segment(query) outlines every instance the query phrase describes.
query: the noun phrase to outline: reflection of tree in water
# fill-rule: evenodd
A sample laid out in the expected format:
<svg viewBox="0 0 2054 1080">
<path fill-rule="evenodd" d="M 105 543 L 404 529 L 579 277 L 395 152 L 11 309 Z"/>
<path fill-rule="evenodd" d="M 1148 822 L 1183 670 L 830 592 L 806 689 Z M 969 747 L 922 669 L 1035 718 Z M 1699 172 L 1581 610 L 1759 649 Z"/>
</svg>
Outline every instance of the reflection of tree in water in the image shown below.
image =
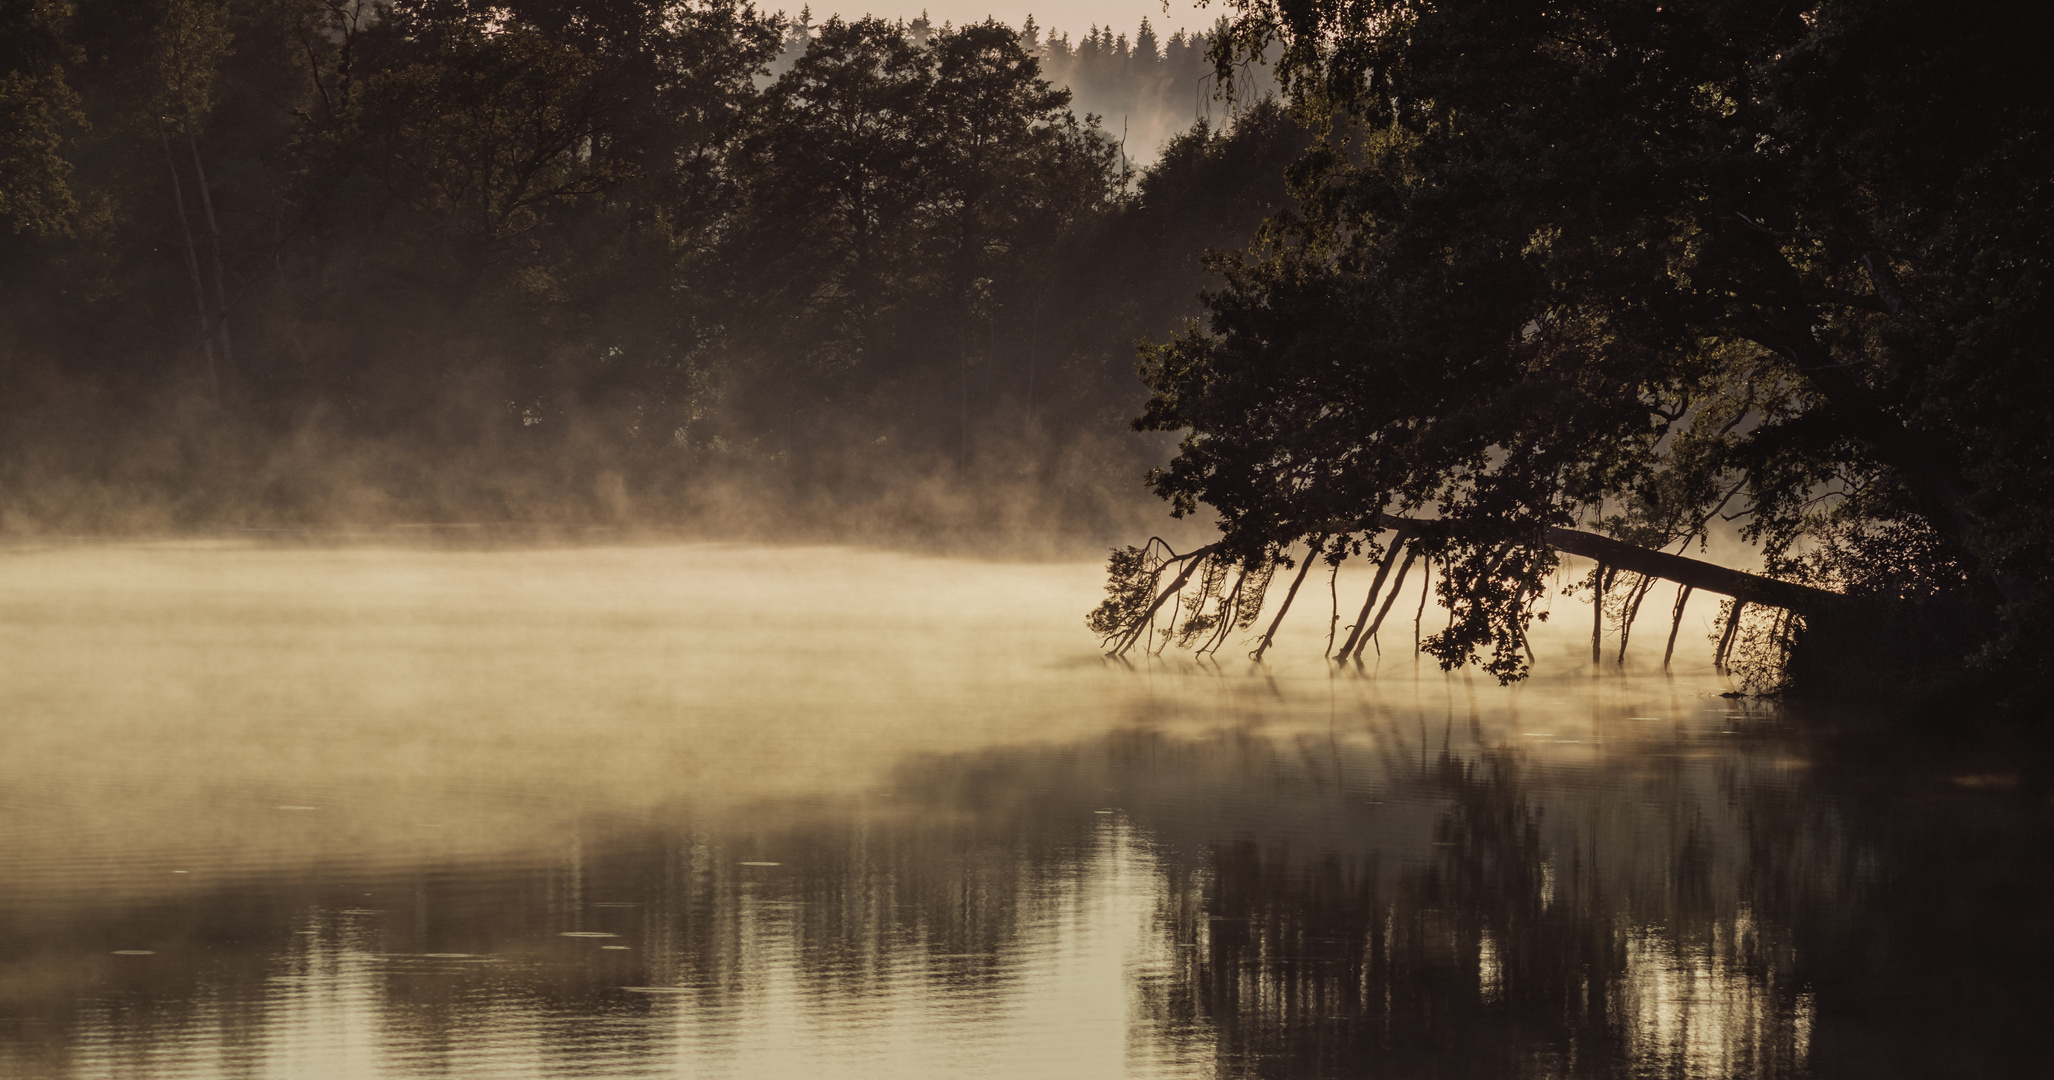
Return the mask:
<svg viewBox="0 0 2054 1080">
<path fill-rule="evenodd" d="M 680 1041 L 716 1055 L 747 1040 L 766 994 L 791 992 L 808 1023 L 857 1023 L 908 1000 L 947 1003 L 967 1040 L 1014 1009 L 1033 969 L 1118 875 L 1142 889 L 1130 925 L 1146 927 L 1123 959 L 1128 1060 L 1242 1077 L 1992 1075 L 2029 1057 L 2051 942 L 2039 906 L 2050 882 L 2046 795 L 2015 777 L 1920 760 L 1844 765 L 1816 746 L 1809 769 L 1792 765 L 1793 741 L 1732 733 L 1615 735 L 1601 754 L 1529 749 L 1396 726 L 1346 737 L 1241 729 L 1190 737 L 1139 730 L 1085 743 L 913 760 L 862 805 L 776 806 L 737 819 L 587 818 L 533 858 L 312 871 L 52 914 L 0 903 L 0 1008 L 34 1020 L 0 1032 L 0 1065 L 30 1077 L 154 1060 L 209 1039 L 234 1061 L 292 1052 L 318 1057 L 323 1034 L 366 1023 L 392 1072 L 432 1073 L 475 1066 L 480 1046 L 522 1047 L 564 1071 L 623 1070 L 678 1059 Z M 130 966 L 101 955 L 115 941 L 162 952 Z"/>
<path fill-rule="evenodd" d="M 1167 932 L 1196 945 L 1186 985 L 1156 997 L 1145 1006 L 1157 1023 L 1178 1027 L 1207 1022 L 1216 1029 L 1228 1072 L 1264 1076 L 1515 1076 L 1643 1071 L 1666 1075 L 1785 1075 L 1802 1069 L 1811 1004 L 1787 976 L 1787 949 L 1763 934 L 1727 877 L 1728 839 L 1694 815 L 1650 830 L 1646 815 L 1675 818 L 1696 793 L 1672 787 L 1666 807 L 1643 785 L 1529 783 L 1526 755 L 1501 748 L 1466 757 L 1444 750 L 1429 768 L 1387 778 L 1386 802 L 1443 799 L 1424 858 L 1395 860 L 1380 851 L 1379 806 L 1363 806 L 1362 840 L 1349 849 L 1298 853 L 1292 844 L 1245 839 L 1215 846 L 1204 865 L 1173 875 L 1163 918 Z"/>
</svg>

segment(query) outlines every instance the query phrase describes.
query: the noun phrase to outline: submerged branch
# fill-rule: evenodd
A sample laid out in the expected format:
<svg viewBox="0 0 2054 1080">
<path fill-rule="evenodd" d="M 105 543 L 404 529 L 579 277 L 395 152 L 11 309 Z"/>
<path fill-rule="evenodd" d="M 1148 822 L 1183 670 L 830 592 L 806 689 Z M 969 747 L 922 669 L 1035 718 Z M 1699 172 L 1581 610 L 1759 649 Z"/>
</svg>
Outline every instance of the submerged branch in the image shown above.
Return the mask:
<svg viewBox="0 0 2054 1080">
<path fill-rule="evenodd" d="M 1665 669 L 1669 666 L 1687 602 L 1692 591 L 1690 586 L 1684 585 L 1679 588 L 1672 619 L 1672 627 L 1668 636 L 1663 659 L 1663 665 Z"/>
<path fill-rule="evenodd" d="M 1714 666 L 1723 672 L 1735 640 L 1747 602 L 1739 599 L 1734 599 L 1729 606 L 1727 623 L 1715 647 Z"/>
<path fill-rule="evenodd" d="M 1399 549 L 1405 546 L 1410 534 L 1406 526 L 1396 526 L 1397 533 L 1380 564 L 1357 619 L 1336 658 L 1342 660 L 1348 659 L 1356 650 L 1381 589 L 1399 555 Z"/>
<path fill-rule="evenodd" d="M 1355 655 L 1359 658 L 1363 644 L 1374 638 L 1398 598 L 1409 569 L 1418 556 L 1419 550 L 1417 544 L 1406 544 L 1406 558 L 1400 565 L 1391 585 L 1391 589 L 1383 605 L 1356 646 Z"/>
<path fill-rule="evenodd" d="M 1259 662 L 1272 643 L 1276 632 L 1322 548 L 1324 537 L 1316 537 L 1310 542 L 1307 554 L 1291 583 L 1277 612 L 1257 647 L 1251 655 L 1251 659 Z"/>
<path fill-rule="evenodd" d="M 1108 597 L 1086 620 L 1112 656 L 1123 655 L 1154 629 L 1158 614 L 1202 574 L 1197 596 L 1179 600 L 1184 624 L 1164 639 L 1185 648 L 1198 641 L 1198 652 L 1217 651 L 1235 629 L 1252 629 L 1261 612 L 1276 569 L 1286 558 L 1283 549 L 1256 558 L 1228 555 L 1223 541 L 1178 554 L 1156 538 L 1143 547 L 1115 550 L 1109 565 Z M 1733 613 L 1715 649 L 1715 663 L 1723 664 L 1731 651 L 1738 611 L 1749 605 L 1777 608 L 1805 617 L 1843 609 L 1850 601 L 1839 593 L 1770 578 L 1573 529 L 1549 526 L 1527 541 L 1498 542 L 1482 572 L 1493 579 L 1517 550 L 1543 547 L 1593 560 L 1593 660 L 1601 659 L 1606 597 L 1621 573 L 1635 576 L 1620 604 L 1622 659 L 1641 604 L 1657 579 L 1680 585 L 1663 663 L 1671 659 L 1684 605 L 1695 590 L 1731 597 Z M 1329 656 L 1342 660 L 1358 657 L 1389 615 L 1415 560 L 1446 561 L 1447 544 L 1463 542 L 1466 530 L 1457 522 L 1379 514 L 1367 522 L 1370 533 L 1392 531 L 1357 618 L 1336 653 L 1332 647 L 1339 623 L 1334 580 L 1330 580 Z M 1365 522 L 1337 524 L 1307 537 L 1308 552 L 1250 657 L 1261 661 L 1328 538 L 1362 532 Z M 1532 653 L 1522 625 L 1501 633 L 1500 641 Z M 1424 606 L 1425 593 L 1415 618 L 1415 638 Z M 1330 559 L 1337 579 L 1338 555 Z"/>
<path fill-rule="evenodd" d="M 1593 594 L 1594 618 L 1591 647 L 1593 664 L 1600 663 L 1602 654 L 1603 604 L 1613 569 L 1601 562 L 1593 568 L 1591 585 Z"/>
<path fill-rule="evenodd" d="M 1650 575 L 1641 575 L 1638 581 L 1634 583 L 1629 594 L 1628 601 L 1622 614 L 1621 637 L 1618 653 L 1619 663 L 1624 664 L 1632 628 L 1637 619 L 1643 601 L 1657 579 Z"/>
<path fill-rule="evenodd" d="M 1221 549 L 1217 542 L 1178 556 L 1162 543 L 1167 555 L 1152 564 L 1148 555 L 1161 541 L 1153 538 L 1146 547 L 1116 550 L 1109 563 L 1108 597 L 1087 619 L 1087 626 L 1102 637 L 1101 647 L 1110 646 L 1109 655 L 1122 656 L 1153 626 L 1155 617 L 1165 603 L 1181 592 L 1193 574 Z M 1175 579 L 1157 594 L 1154 588 L 1172 565 L 1181 568 Z"/>
</svg>

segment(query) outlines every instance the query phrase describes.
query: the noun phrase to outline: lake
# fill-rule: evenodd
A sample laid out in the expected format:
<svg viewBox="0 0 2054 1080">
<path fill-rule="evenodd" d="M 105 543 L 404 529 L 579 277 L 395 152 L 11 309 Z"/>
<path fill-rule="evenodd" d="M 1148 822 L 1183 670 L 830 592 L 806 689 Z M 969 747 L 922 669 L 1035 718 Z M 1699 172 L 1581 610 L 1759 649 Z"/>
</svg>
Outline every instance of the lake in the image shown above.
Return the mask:
<svg viewBox="0 0 2054 1080">
<path fill-rule="evenodd" d="M 1693 605 L 1668 671 L 1660 617 L 1644 620 L 1624 663 L 1589 659 L 1589 608 L 1558 598 L 1534 680 L 1512 688 L 1414 659 L 1410 601 L 1361 668 L 1323 662 L 1327 598 L 1294 614 L 1263 667 L 1245 652 L 1106 661 L 1081 623 L 1103 584 L 1097 563 L 981 561 L 852 549 L 695 544 L 523 545 L 383 538 L 348 544 L 226 540 L 16 547 L 0 554 L 0 1069 L 5 1078 L 850 1077 L 1543 1077 L 2018 1076 L 2045 1071 L 2041 1033 L 2054 1013 L 2054 806 L 2036 755 L 2007 744 L 1904 735 L 1857 711 L 1733 699 L 1708 663 L 1710 604 Z"/>
</svg>

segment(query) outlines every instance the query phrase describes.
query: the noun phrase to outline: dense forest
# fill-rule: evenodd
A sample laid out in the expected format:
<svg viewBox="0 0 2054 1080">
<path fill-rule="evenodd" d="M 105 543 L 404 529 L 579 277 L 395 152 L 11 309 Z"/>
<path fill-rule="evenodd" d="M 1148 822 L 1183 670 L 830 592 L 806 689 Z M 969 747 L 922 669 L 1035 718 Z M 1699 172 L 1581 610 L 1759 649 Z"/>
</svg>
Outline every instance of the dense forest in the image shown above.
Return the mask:
<svg viewBox="0 0 2054 1080">
<path fill-rule="evenodd" d="M 1024 48 L 1037 57 L 1042 78 L 1069 91 L 1071 108 L 1079 116 L 1097 116 L 1107 137 L 1114 140 L 1130 165 L 1152 162 L 1159 148 L 1200 120 L 1223 125 L 1246 108 L 1275 95 L 1277 88 L 1266 63 L 1236 60 L 1229 82 L 1221 82 L 1211 46 L 1228 24 L 1223 20 L 1211 35 L 1177 32 L 1161 39 L 1145 17 L 1133 35 L 1095 24 L 1073 39 L 1069 32 L 1043 30 L 1030 15 L 1019 29 Z M 781 73 L 812 41 L 810 7 L 787 24 L 787 36 L 770 70 Z M 924 15 L 907 23 L 914 40 L 924 41 L 935 29 Z"/>
<path fill-rule="evenodd" d="M 1224 33 L 1224 23 L 1209 36 L 1179 32 L 1160 40 L 1145 18 L 1132 39 L 1107 27 L 1092 27 L 1074 45 L 1067 34 L 1052 34 L 1042 41 L 1032 24 L 1022 29 L 1031 46 L 1040 40 L 1042 66 L 1049 79 L 1070 89 L 1077 110 L 1100 116 L 1108 135 L 1119 137 L 1129 156 L 1144 157 L 1198 120 L 1222 122 L 1277 92 L 1269 65 L 1244 56 L 1232 62 L 1231 80 L 1221 82 L 1211 44 Z"/>
<path fill-rule="evenodd" d="M 923 483 L 1029 508 L 1055 525 L 1102 524 L 1156 448 L 1126 428 L 1141 402 L 1133 346 L 1195 315 L 1207 248 L 1239 249 L 1286 199 L 1282 169 L 1309 141 L 1280 109 L 1247 93 L 1215 101 L 1204 38 L 1049 34 L 1039 28 L 786 18 L 731 0 L 547 0 L 491 5 L 453 0 L 0 0 L 0 514 L 12 532 L 411 520 L 675 520 L 705 513 L 712 481 L 772 499 L 850 506 Z M 1140 117 L 1185 128 L 1143 147 Z M 1122 108 L 1126 135 L 1089 110 Z"/>
<path fill-rule="evenodd" d="M 1148 465 L 1174 511 L 1217 519 L 1220 540 L 1182 553 L 1155 544 L 1118 553 L 1097 626 L 1118 649 L 1144 637 L 1212 649 L 1283 616 L 1311 568 L 1372 559 L 1378 571 L 1337 653 L 1359 654 L 1416 562 L 1452 615 L 1427 652 L 1518 679 L 1564 551 L 1593 558 L 1594 657 L 1610 626 L 1622 641 L 1659 580 L 1728 596 L 1716 657 L 1746 659 L 1754 689 L 1800 681 L 1930 686 L 1933 672 L 2045 672 L 2054 595 L 2047 297 L 2054 147 L 2032 46 L 2054 28 L 2033 4 L 1954 10 L 1938 34 L 1927 4 L 1719 0 L 1653 7 L 1594 2 L 1235 4 L 1202 36 L 833 19 L 765 13 L 737 0 L 76 0 L 0 0 L 0 526 L 10 532 L 418 521 L 706 522 L 742 503 L 821 521 L 855 509 L 906 525 L 1103 530 L 1137 522 L 1126 492 Z M 1729 524 L 1761 552 L 1762 576 L 1680 558 Z"/>
</svg>

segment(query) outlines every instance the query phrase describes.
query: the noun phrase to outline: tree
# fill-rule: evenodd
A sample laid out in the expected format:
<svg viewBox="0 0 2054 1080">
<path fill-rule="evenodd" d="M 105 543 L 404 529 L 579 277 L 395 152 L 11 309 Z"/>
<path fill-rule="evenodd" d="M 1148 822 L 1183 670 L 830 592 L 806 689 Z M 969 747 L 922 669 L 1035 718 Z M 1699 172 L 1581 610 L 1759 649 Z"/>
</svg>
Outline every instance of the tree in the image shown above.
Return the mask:
<svg viewBox="0 0 2054 1080">
<path fill-rule="evenodd" d="M 71 14 L 67 5 L 49 0 L 7 0 L 0 4 L 0 220 L 15 229 L 49 233 L 64 231 L 78 208 L 68 181 L 72 166 L 62 156 L 63 126 L 82 119 L 77 96 L 63 75 L 70 51 L 63 37 L 63 24 Z"/>
<path fill-rule="evenodd" d="M 297 196 L 309 239 L 302 301 L 317 355 L 333 359 L 325 381 L 362 399 L 406 402 L 387 417 L 405 421 L 446 394 L 476 394 L 518 423 L 555 432 L 566 413 L 616 397 L 653 441 L 666 441 L 688 404 L 697 331 L 674 289 L 738 199 L 723 164 L 747 125 L 756 94 L 751 81 L 775 49 L 776 25 L 742 4 L 522 4 L 511 8 L 441 2 L 396 3 L 368 26 L 336 27 L 310 47 L 321 107 L 308 110 L 297 148 Z M 375 322 L 356 317 L 365 302 L 387 313 Z"/>
<path fill-rule="evenodd" d="M 982 415 L 985 394 L 973 394 L 972 365 L 984 384 L 992 364 L 993 321 L 1007 308 L 1024 306 L 1051 254 L 1078 218 L 1111 209 L 1117 172 L 1105 137 L 1069 113 L 1067 93 L 1050 86 L 1015 31 L 995 23 L 943 28 L 835 18 L 812 30 L 807 47 L 766 93 L 760 122 L 738 162 L 750 194 L 721 262 L 733 277 L 731 310 L 756 313 L 736 322 L 730 349 L 744 375 L 743 401 L 755 431 L 788 447 L 797 433 L 858 427 L 866 442 L 918 432 L 934 445 L 946 429 L 959 456 L 974 412 Z"/>
<path fill-rule="evenodd" d="M 0 416 L 0 504 L 8 521 L 97 529 L 145 505 L 150 526 L 397 516 L 618 516 L 624 490 L 648 513 L 684 513 L 702 478 L 734 469 L 838 503 L 880 495 L 904 475 L 977 478 L 985 507 L 1013 512 L 1013 495 L 1088 528 L 1123 506 L 1107 480 L 1131 471 L 1153 444 L 1116 434 L 1140 400 L 1128 353 L 1135 338 L 1167 333 L 1192 312 L 1203 273 L 1190 253 L 1210 242 L 1236 247 L 1282 196 L 1278 161 L 1303 135 L 1272 109 L 1228 130 L 1198 129 L 1138 180 L 1112 138 L 1045 77 L 1041 54 L 1008 27 L 799 21 L 760 14 L 740 0 L 90 0 L 0 5 Z M 1187 75 L 1203 39 L 1170 39 Z M 1157 79 L 1136 60 L 1127 81 Z M 1109 30 L 1094 48 L 1126 49 Z"/>
<path fill-rule="evenodd" d="M 881 331 L 880 321 L 903 300 L 900 263 L 913 253 L 907 241 L 919 196 L 919 115 L 926 106 L 932 75 L 932 53 L 911 41 L 903 28 L 872 17 L 849 23 L 837 17 L 816 28 L 805 51 L 768 91 L 763 121 L 749 148 L 755 227 L 739 269 L 744 276 L 763 275 L 743 288 L 771 296 L 774 307 L 791 313 L 792 321 L 765 352 L 789 351 L 809 369 L 797 378 L 799 396 L 817 401 L 843 398 L 846 375 L 862 362 Z"/>
<path fill-rule="evenodd" d="M 1303 213 L 1273 222 L 1272 243 L 1252 257 L 1222 259 L 1206 322 L 1146 352 L 1143 375 L 1154 394 L 1138 427 L 1185 433 L 1180 454 L 1150 480 L 1179 515 L 1210 506 L 1223 530 L 1191 617 L 1247 621 L 1261 600 L 1232 586 L 1306 560 L 1376 554 L 1380 532 L 1433 565 L 1453 623 L 1424 646 L 1447 666 L 1478 661 L 1506 680 L 1526 673 L 1523 643 L 1545 575 L 1558 561 L 1546 532 L 1582 523 L 1645 549 L 1702 542 L 1719 515 L 1737 515 L 1773 575 L 1891 602 L 1973 612 L 1982 632 L 1944 645 L 1956 660 L 2037 666 L 2049 594 L 2049 397 L 2047 269 L 2054 250 L 2047 101 L 2030 87 L 2049 13 L 2025 3 L 1952 9 L 1938 34 L 1929 4 L 1782 4 L 1745 0 L 1636 6 L 1606 2 L 1285 3 L 1246 0 L 1214 53 L 1224 80 L 1237 60 L 1278 48 L 1277 75 L 1298 114 L 1324 134 L 1293 169 Z M 1131 629 L 1136 590 L 1190 565 L 1132 551 L 1115 560 L 1114 595 L 1094 625 Z M 1598 569 L 1593 592 L 1625 590 L 1628 623 L 1645 579 Z M 1778 645 L 1801 639 L 1815 612 L 1776 617 Z"/>
<path fill-rule="evenodd" d="M 156 35 L 152 57 L 153 111 L 164 150 L 188 273 L 191 281 L 209 379 L 218 400 L 224 367 L 232 372 L 235 364 L 229 318 L 230 303 L 219 218 L 200 146 L 200 130 L 214 106 L 215 85 L 232 43 L 227 4 L 200 0 L 170 0 Z M 201 213 L 189 216 L 181 159 L 190 165 L 193 197 Z M 203 280 L 196 230 L 203 227 L 209 273 Z"/>
<path fill-rule="evenodd" d="M 980 24 L 945 30 L 934 38 L 935 77 L 924 119 L 922 170 L 928 183 L 925 214 L 933 222 L 938 264 L 946 267 L 943 290 L 958 312 L 959 460 L 968 460 L 970 432 L 970 385 L 973 354 L 990 361 L 989 349 L 974 348 L 974 339 L 988 337 L 993 305 L 993 277 L 1035 239 L 1027 230 L 1046 221 L 1046 211 L 1069 200 L 1045 181 L 1069 172 L 1060 167 L 1066 143 L 1074 147 L 1083 133 L 1069 111 L 1069 92 L 1050 86 L 1014 30 L 990 20 Z"/>
</svg>

